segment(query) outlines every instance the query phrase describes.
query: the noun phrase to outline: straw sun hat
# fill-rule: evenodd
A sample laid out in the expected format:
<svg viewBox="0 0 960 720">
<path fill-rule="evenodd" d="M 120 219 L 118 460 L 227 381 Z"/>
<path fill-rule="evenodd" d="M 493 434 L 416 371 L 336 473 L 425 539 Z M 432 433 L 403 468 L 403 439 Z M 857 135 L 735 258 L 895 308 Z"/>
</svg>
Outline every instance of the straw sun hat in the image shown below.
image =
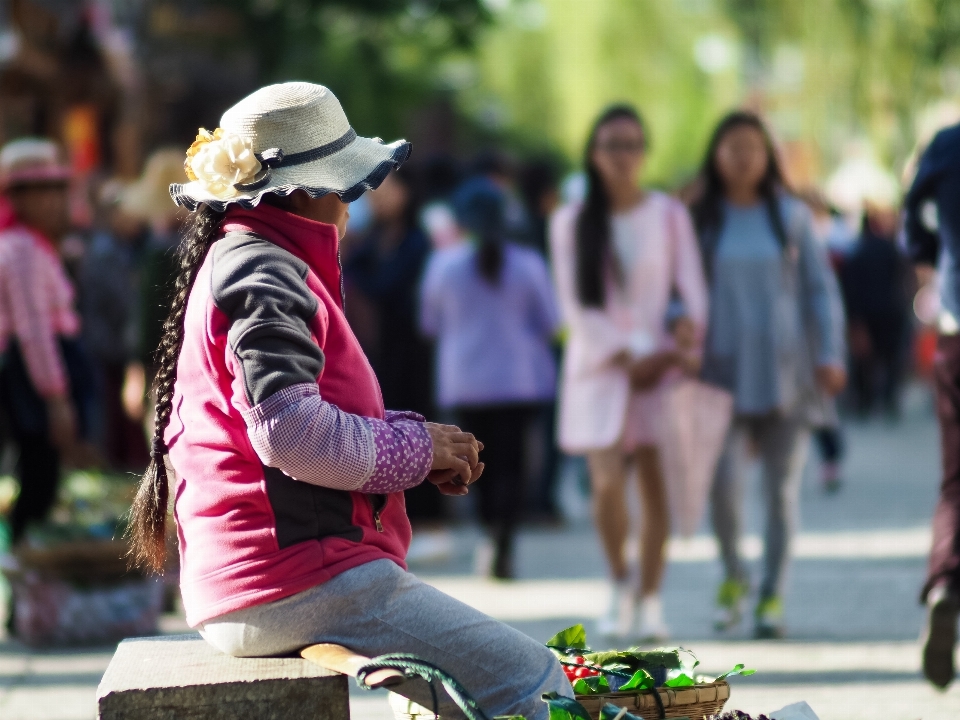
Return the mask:
<svg viewBox="0 0 960 720">
<path fill-rule="evenodd" d="M 180 210 L 170 202 L 169 188 L 172 184 L 183 183 L 188 179 L 184 170 L 183 153 L 179 148 L 162 148 L 155 151 L 148 157 L 140 178 L 120 191 L 118 199 L 120 208 L 127 214 L 133 217 L 150 222 L 163 222 L 175 217 Z"/>
<path fill-rule="evenodd" d="M 44 138 L 21 138 L 8 143 L 0 149 L 0 187 L 10 189 L 18 186 L 34 184 L 67 183 L 71 176 L 70 168 L 62 162 L 59 148 L 56 143 Z"/>
<path fill-rule="evenodd" d="M 300 188 L 314 198 L 334 192 L 345 202 L 352 202 L 367 190 L 377 188 L 388 173 L 407 159 L 411 150 L 410 143 L 401 140 L 385 146 L 381 140 L 359 137 L 350 125 L 338 100 L 327 87 L 303 82 L 290 82 L 261 88 L 226 111 L 218 128 L 212 132 L 201 129 L 197 139 L 189 149 L 184 167 L 190 182 L 170 185 L 170 194 L 176 203 L 192 211 L 202 203 L 221 213 L 232 202 L 248 208 L 255 207 L 266 193 L 288 195 Z"/>
</svg>

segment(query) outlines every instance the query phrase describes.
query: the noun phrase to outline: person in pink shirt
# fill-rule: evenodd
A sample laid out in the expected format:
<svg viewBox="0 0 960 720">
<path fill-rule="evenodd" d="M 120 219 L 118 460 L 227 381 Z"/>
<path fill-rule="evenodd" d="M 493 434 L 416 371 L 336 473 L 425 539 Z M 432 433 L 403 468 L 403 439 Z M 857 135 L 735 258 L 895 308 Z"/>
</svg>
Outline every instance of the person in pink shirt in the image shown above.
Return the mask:
<svg viewBox="0 0 960 720">
<path fill-rule="evenodd" d="M 67 189 L 70 170 L 60 163 L 58 147 L 49 140 L 28 138 L 12 141 L 0 149 L 0 186 L 12 212 L 7 214 L 0 229 L 0 349 L 3 353 L 3 365 L 0 374 L 0 400 L 8 417 L 13 437 L 19 447 L 18 478 L 21 488 L 10 518 L 14 543 L 22 537 L 29 522 L 44 520 L 55 500 L 62 454 L 74 448 L 78 425 L 77 402 L 89 389 L 76 375 L 86 364 L 77 341 L 81 324 L 74 306 L 74 290 L 58 254 L 59 243 L 69 228 Z"/>
<path fill-rule="evenodd" d="M 558 440 L 564 452 L 587 455 L 592 489 L 594 521 L 602 540 L 612 576 L 610 609 L 597 625 L 601 634 L 624 640 L 660 641 L 668 635 L 659 597 L 670 521 L 659 450 L 662 386 L 672 377 L 696 373 L 699 366 L 698 338 L 704 333 L 707 313 L 707 291 L 694 229 L 685 207 L 675 198 L 637 185 L 647 148 L 647 131 L 637 111 L 628 106 L 613 106 L 596 121 L 586 148 L 587 194 L 584 201 L 562 207 L 551 220 L 550 237 L 557 293 L 568 332 L 560 384 Z M 630 524 L 625 493 L 630 465 L 637 469 L 642 506 L 639 579 L 627 564 L 624 550 Z"/>
</svg>

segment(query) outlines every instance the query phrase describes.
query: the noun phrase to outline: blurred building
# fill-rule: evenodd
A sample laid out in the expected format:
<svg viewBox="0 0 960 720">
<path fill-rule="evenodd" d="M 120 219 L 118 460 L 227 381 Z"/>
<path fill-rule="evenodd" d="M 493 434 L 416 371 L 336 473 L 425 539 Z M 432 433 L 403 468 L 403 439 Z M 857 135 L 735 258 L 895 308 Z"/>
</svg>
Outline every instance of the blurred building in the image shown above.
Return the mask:
<svg viewBox="0 0 960 720">
<path fill-rule="evenodd" d="M 61 140 L 80 179 L 106 174 L 135 177 L 147 150 L 165 143 L 188 144 L 200 125 L 215 126 L 223 110 L 254 87 L 258 78 L 256 57 L 243 41 L 244 18 L 230 4 L 191 0 L 0 0 L 0 142 L 23 135 L 43 135 Z"/>
</svg>

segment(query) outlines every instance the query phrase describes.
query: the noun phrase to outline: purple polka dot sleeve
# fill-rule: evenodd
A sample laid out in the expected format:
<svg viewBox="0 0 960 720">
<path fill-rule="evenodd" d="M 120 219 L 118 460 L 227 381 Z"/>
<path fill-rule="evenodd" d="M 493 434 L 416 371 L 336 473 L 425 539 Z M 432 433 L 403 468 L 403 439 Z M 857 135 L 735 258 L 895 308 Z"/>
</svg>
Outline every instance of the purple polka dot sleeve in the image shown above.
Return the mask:
<svg viewBox="0 0 960 720">
<path fill-rule="evenodd" d="M 419 485 L 429 473 L 433 457 L 432 442 L 420 416 L 413 413 L 388 413 L 385 421 L 366 419 L 373 433 L 376 456 L 374 471 L 369 480 L 360 488 L 361 492 L 381 494 L 403 491 Z"/>
</svg>

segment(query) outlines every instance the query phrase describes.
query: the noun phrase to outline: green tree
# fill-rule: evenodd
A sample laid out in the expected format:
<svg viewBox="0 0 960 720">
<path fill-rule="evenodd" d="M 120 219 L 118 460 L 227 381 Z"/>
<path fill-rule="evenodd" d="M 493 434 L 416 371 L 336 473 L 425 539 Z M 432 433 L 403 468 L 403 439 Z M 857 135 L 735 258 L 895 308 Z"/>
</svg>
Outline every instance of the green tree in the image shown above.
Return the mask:
<svg viewBox="0 0 960 720">
<path fill-rule="evenodd" d="M 811 172 L 822 177 L 838 162 L 850 140 L 867 137 L 885 162 L 897 167 L 914 146 L 917 113 L 930 103 L 945 97 L 960 98 L 960 3 L 955 0 L 590 0 L 499 0 L 493 25 L 482 33 L 476 63 L 477 81 L 461 91 L 462 107 L 481 122 L 492 117 L 503 130 L 555 142 L 572 159 L 578 159 L 589 124 L 605 104 L 622 99 L 636 103 L 646 114 L 654 136 L 649 176 L 670 185 L 690 176 L 698 164 L 708 133 L 720 114 L 742 104 L 761 109 L 770 119 L 779 137 L 807 156 Z"/>
<path fill-rule="evenodd" d="M 241 0 L 218 0 L 242 14 L 244 29 L 241 41 L 254 49 L 263 81 L 300 79 L 324 83 L 335 91 L 359 132 L 394 136 L 403 133 L 410 112 L 425 103 L 442 87 L 437 72 L 439 60 L 453 52 L 470 52 L 478 31 L 490 21 L 490 14 L 480 0 Z"/>
</svg>

